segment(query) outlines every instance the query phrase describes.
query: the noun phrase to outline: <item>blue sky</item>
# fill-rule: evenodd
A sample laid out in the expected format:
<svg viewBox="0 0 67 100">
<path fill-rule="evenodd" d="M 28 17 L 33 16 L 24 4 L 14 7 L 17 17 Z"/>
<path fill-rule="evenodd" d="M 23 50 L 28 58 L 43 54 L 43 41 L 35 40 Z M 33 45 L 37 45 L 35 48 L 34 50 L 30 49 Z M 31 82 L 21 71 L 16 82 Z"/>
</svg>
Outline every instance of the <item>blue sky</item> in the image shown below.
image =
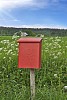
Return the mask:
<svg viewBox="0 0 67 100">
<path fill-rule="evenodd" d="M 11 26 L 15 27 L 13 26 L 18 27 L 31 27 L 38 28 L 36 27 L 41 28 L 67 28 L 67 0 L 0 0 L 0 26 L 9 26 L 13 27 Z"/>
</svg>

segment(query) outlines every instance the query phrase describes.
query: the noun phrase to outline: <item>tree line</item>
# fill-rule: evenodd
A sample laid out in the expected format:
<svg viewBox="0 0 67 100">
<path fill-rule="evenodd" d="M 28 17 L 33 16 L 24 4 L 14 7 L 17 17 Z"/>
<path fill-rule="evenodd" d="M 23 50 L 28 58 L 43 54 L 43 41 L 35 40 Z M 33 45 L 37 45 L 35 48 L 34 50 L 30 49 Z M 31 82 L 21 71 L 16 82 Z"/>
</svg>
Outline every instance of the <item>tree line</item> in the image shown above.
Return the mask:
<svg viewBox="0 0 67 100">
<path fill-rule="evenodd" d="M 33 36 L 42 34 L 46 36 L 67 36 L 67 29 L 57 29 L 43 28 L 22 28 L 8 27 L 0 27 L 0 36 L 6 36 L 4 35 L 9 36 L 15 35 L 13 34 L 20 31 L 28 33 L 29 36 Z M 18 35 L 19 35 L 19 34 L 18 33 Z"/>
</svg>

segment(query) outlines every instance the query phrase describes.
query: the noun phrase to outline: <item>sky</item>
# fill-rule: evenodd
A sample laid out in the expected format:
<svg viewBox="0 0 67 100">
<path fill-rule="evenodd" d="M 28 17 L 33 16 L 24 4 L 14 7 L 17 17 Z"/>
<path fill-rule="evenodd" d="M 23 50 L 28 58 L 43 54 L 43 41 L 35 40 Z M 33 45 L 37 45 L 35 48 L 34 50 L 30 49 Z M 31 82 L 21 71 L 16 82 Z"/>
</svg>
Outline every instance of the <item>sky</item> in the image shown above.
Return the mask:
<svg viewBox="0 0 67 100">
<path fill-rule="evenodd" d="M 67 29 L 67 0 L 0 0 L 0 26 L 15 27 L 36 28 L 60 28 Z"/>
</svg>

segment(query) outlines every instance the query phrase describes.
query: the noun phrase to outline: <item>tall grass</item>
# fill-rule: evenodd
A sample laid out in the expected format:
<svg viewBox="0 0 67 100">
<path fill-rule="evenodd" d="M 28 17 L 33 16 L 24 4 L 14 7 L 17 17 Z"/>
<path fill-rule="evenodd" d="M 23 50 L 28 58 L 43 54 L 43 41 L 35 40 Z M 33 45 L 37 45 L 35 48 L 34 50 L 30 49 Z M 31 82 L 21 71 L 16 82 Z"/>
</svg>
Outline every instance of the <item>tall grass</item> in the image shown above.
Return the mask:
<svg viewBox="0 0 67 100">
<path fill-rule="evenodd" d="M 45 37 L 44 39 L 43 37 L 42 48 L 42 59 L 41 68 L 36 70 L 35 69 L 36 85 L 36 95 L 35 100 L 66 100 L 67 98 L 67 92 L 65 89 L 64 91 L 64 86 L 67 86 L 67 37 Z M 0 38 L 0 91 L 1 97 L 0 95 L 0 100 L 30 100 L 30 94 L 29 71 L 31 70 L 27 69 L 18 69 L 17 64 L 18 66 L 18 59 L 17 61 L 18 52 L 18 48 L 17 39 L 20 37 L 11 37 L 3 36 L 1 37 Z"/>
</svg>

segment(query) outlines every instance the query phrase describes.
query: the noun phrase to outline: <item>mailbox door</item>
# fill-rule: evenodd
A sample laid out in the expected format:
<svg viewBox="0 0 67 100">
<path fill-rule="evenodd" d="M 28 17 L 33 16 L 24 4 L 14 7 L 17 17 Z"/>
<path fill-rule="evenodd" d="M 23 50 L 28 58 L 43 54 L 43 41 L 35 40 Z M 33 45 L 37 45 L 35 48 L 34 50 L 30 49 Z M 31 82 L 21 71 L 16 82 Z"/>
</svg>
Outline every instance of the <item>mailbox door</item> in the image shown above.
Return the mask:
<svg viewBox="0 0 67 100">
<path fill-rule="evenodd" d="M 40 68 L 41 64 L 40 61 L 41 63 L 40 59 L 41 61 L 41 43 L 19 43 L 19 52 L 18 63 L 18 67 L 21 68 Z"/>
</svg>

